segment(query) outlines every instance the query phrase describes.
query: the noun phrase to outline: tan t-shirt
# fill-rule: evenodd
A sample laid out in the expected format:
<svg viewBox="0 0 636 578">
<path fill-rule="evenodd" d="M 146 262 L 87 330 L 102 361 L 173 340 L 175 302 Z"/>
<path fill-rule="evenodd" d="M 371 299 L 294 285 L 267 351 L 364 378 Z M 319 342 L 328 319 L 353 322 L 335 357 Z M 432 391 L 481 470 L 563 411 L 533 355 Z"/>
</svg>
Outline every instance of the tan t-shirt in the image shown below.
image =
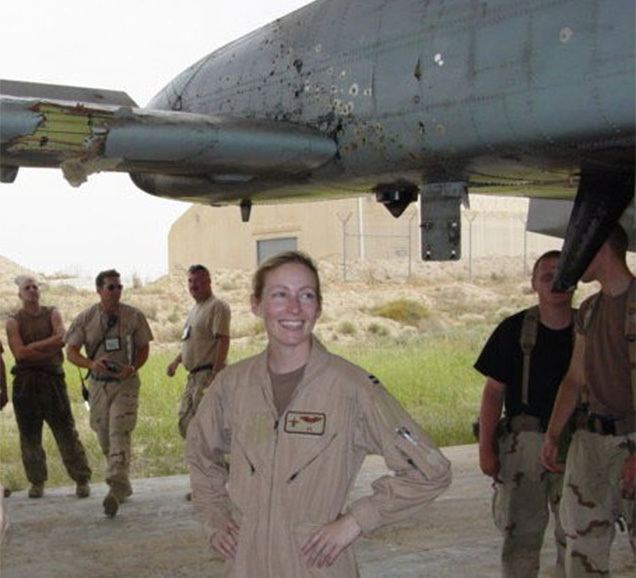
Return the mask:
<svg viewBox="0 0 636 578">
<path fill-rule="evenodd" d="M 139 309 L 120 303 L 116 316 L 110 316 L 103 311 L 99 303 L 81 312 L 73 321 L 66 333 L 64 339 L 65 343 L 79 348 L 83 346 L 87 357 L 94 359 L 105 356 L 111 361 L 123 365 L 133 364 L 137 351 L 153 340 L 152 332 L 144 315 Z"/>
<path fill-rule="evenodd" d="M 590 412 L 606 415 L 623 416 L 633 412 L 628 347 L 628 342 L 625 336 L 625 320 L 628 296 L 630 292 L 629 288 L 623 294 L 613 297 L 603 293 L 593 295 L 582 303 L 577 319 L 576 332 L 585 336 L 585 377 L 589 395 Z M 592 299 L 596 300 L 587 328 L 583 327 Z"/>
<path fill-rule="evenodd" d="M 217 336 L 230 336 L 230 319 L 231 315 L 229 306 L 223 301 L 212 295 L 203 303 L 195 303 L 191 309 L 186 320 L 182 336 L 181 347 L 182 364 L 189 371 L 204 365 L 213 364 L 216 358 L 218 345 Z"/>
<path fill-rule="evenodd" d="M 270 370 L 268 370 L 272 386 L 272 391 L 274 403 L 279 417 L 282 416 L 290 401 L 296 388 L 301 381 L 305 370 L 306 364 L 301 367 L 289 373 L 279 374 L 274 373 Z"/>
</svg>

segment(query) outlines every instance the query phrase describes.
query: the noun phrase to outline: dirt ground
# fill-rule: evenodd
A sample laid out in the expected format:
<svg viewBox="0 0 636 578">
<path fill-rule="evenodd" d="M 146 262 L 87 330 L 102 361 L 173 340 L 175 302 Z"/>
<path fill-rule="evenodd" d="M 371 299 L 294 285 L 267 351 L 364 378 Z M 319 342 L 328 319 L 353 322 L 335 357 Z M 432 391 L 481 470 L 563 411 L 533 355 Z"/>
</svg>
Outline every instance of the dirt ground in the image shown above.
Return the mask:
<svg viewBox="0 0 636 578">
<path fill-rule="evenodd" d="M 9 578 L 221 578 L 223 563 L 206 548 L 200 527 L 194 517 L 192 505 L 184 500 L 189 480 L 183 475 L 163 478 L 133 480 L 135 493 L 114 519 L 106 519 L 101 512 L 101 502 L 106 490 L 103 484 L 94 487 L 92 496 L 85 500 L 76 500 L 72 487 L 49 489 L 42 500 L 29 500 L 24 492 L 15 493 L 7 501 L 11 525 L 0 555 L 0 577 Z M 357 543 L 356 548 L 363 578 L 495 578 L 499 576 L 499 558 L 500 538 L 493 525 L 490 512 L 490 483 L 478 470 L 476 445 L 448 447 L 443 451 L 453 463 L 454 480 L 449 490 L 431 505 L 421 520 L 375 533 Z M 612 549 L 613 578 L 633 578 L 636 571 L 625 535 L 619 534 Z M 367 459 L 355 485 L 353 498 L 369 491 L 370 482 L 386 471 L 382 459 L 374 456 Z M 554 577 L 554 549 L 548 536 L 542 555 L 541 578 Z"/>
</svg>

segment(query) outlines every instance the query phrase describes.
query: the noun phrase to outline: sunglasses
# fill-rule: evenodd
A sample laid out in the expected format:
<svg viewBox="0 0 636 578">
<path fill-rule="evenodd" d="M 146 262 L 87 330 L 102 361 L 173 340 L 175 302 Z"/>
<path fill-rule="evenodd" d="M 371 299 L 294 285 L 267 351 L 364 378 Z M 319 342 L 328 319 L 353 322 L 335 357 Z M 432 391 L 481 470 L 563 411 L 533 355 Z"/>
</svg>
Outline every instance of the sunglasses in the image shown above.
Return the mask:
<svg viewBox="0 0 636 578">
<path fill-rule="evenodd" d="M 104 287 L 109 291 L 121 290 L 123 289 L 123 285 L 121 284 L 109 284 Z"/>
</svg>

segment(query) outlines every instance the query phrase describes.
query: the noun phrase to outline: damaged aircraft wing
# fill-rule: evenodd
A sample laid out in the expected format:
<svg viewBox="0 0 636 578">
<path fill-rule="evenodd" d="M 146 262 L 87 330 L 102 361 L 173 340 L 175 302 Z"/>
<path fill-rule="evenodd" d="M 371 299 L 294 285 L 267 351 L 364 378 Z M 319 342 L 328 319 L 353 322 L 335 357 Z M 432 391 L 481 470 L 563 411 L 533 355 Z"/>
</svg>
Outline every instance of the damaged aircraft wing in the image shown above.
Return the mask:
<svg viewBox="0 0 636 578">
<path fill-rule="evenodd" d="M 310 128 L 287 122 L 233 118 L 183 112 L 140 109 L 125 93 L 109 91 L 2 81 L 0 85 L 0 153 L 2 157 L 2 182 L 13 182 L 19 166 L 60 167 L 67 181 L 74 186 L 82 184 L 90 174 L 105 171 L 191 176 L 222 182 L 247 182 L 273 176 L 302 179 L 307 173 L 332 159 L 338 150 L 333 140 Z"/>
</svg>

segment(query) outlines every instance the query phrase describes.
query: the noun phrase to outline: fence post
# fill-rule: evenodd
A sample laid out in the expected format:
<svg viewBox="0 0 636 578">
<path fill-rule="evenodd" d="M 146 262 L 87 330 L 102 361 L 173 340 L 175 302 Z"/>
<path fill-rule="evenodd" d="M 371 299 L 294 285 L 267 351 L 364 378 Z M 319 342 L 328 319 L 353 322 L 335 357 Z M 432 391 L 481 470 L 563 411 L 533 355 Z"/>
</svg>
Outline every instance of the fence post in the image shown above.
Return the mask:
<svg viewBox="0 0 636 578">
<path fill-rule="evenodd" d="M 524 276 L 528 274 L 527 263 L 527 215 L 521 214 L 519 217 L 522 224 L 523 230 L 523 272 Z"/>
<path fill-rule="evenodd" d="M 418 215 L 418 211 L 413 211 L 409 217 L 408 226 L 408 279 L 411 280 L 412 270 L 412 223 L 414 218 Z"/>
<path fill-rule="evenodd" d="M 346 226 L 353 213 L 349 212 L 345 215 L 342 213 L 338 213 L 337 215 L 342 225 L 342 231 L 343 245 L 342 249 L 343 259 L 343 281 L 346 282 L 347 280 L 347 260 L 346 237 L 347 237 L 346 230 Z"/>
<path fill-rule="evenodd" d="M 472 270 L 473 248 L 473 228 L 472 230 L 473 223 L 477 216 L 477 213 L 472 211 L 465 211 L 465 216 L 469 223 L 469 229 L 468 242 L 469 246 L 468 265 L 468 273 L 469 281 L 472 281 L 473 277 Z"/>
</svg>

